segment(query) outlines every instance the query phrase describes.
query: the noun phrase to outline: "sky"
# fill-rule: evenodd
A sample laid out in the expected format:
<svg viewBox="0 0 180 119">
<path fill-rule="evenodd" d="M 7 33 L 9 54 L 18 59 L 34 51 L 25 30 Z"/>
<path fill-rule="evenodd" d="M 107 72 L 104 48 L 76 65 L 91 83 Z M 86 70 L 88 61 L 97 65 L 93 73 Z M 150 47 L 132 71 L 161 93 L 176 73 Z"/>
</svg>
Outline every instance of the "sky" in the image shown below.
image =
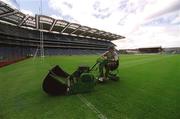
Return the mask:
<svg viewBox="0 0 180 119">
<path fill-rule="evenodd" d="M 41 0 L 1 0 L 9 4 L 15 8 L 27 14 L 34 16 L 36 14 L 42 14 L 58 19 L 62 19 L 70 22 L 77 23 L 109 32 L 115 33 L 126 37 L 125 39 L 121 39 L 113 41 L 117 46 L 118 49 L 129 49 L 147 47 L 180 47 L 180 0 L 42 0 L 42 11 L 41 8 Z"/>
</svg>

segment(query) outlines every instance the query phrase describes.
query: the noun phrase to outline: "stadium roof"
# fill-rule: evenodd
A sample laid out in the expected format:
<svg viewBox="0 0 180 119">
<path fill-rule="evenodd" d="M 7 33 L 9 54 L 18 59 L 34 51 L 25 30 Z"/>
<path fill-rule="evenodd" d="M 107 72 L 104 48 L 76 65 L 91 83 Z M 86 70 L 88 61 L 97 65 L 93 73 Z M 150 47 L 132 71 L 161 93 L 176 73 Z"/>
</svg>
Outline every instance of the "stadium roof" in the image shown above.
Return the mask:
<svg viewBox="0 0 180 119">
<path fill-rule="evenodd" d="M 16 9 L 14 9 L 7 4 L 1 1 L 0 2 L 0 20 L 3 21 L 13 24 L 18 25 L 16 26 L 22 27 L 34 29 L 41 30 L 49 32 L 54 32 L 62 34 L 89 38 L 101 40 L 107 40 L 109 41 L 125 38 L 125 37 L 119 35 L 104 31 L 93 28 L 91 28 L 87 26 L 83 26 L 79 24 L 73 23 L 68 22 L 68 21 L 51 18 L 52 17 L 41 15 L 35 15 L 35 17 L 28 15 L 25 14 Z"/>
</svg>

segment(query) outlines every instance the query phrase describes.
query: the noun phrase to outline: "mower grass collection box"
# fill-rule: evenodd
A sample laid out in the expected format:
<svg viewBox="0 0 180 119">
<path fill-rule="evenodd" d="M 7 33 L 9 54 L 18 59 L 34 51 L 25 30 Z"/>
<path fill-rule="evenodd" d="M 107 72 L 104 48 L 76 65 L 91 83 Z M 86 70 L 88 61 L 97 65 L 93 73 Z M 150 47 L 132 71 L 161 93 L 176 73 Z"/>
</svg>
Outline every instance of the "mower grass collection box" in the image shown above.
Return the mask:
<svg viewBox="0 0 180 119">
<path fill-rule="evenodd" d="M 84 66 L 80 66 L 75 72 L 70 75 L 57 65 L 51 69 L 45 78 L 43 82 L 43 83 L 42 87 L 45 92 L 50 95 L 61 95 L 74 94 L 79 93 L 90 92 L 94 90 L 95 83 L 95 79 L 93 75 L 93 74 L 90 73 L 89 68 L 89 67 Z"/>
</svg>

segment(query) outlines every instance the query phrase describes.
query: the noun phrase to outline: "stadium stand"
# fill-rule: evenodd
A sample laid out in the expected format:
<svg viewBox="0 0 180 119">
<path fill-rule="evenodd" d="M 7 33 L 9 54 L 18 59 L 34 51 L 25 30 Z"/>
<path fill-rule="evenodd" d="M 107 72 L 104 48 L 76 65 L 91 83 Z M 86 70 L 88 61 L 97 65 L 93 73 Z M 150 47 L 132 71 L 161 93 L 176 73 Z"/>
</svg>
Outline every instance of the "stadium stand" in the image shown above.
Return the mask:
<svg viewBox="0 0 180 119">
<path fill-rule="evenodd" d="M 164 51 L 165 50 L 161 47 L 145 47 L 147 48 L 143 48 L 129 49 L 123 49 L 119 50 L 119 53 L 122 54 L 137 54 L 150 53 L 160 53 Z"/>
<path fill-rule="evenodd" d="M 145 48 L 140 48 L 138 49 L 140 53 L 159 53 L 163 51 L 164 50 L 160 47 L 149 47 Z"/>
<path fill-rule="evenodd" d="M 67 22 L 69 21 L 55 19 L 48 16 L 40 15 L 35 15 L 35 17 L 25 14 L 18 10 L 13 8 L 4 2 L 0 1 L 0 56 L 0 60 L 3 61 L 19 59 L 29 56 L 33 56 L 36 51 L 38 56 L 39 54 L 38 49 L 42 43 L 41 37 L 43 33 L 43 39 L 44 55 L 61 55 L 84 54 L 90 54 L 101 53 L 105 51 L 109 45 L 115 45 L 110 41 L 115 40 L 125 38 L 125 37 L 93 28 L 87 26 L 83 26 L 79 24 L 73 23 Z"/>
<path fill-rule="evenodd" d="M 120 54 L 128 54 L 126 49 L 121 49 L 117 52 Z"/>
<path fill-rule="evenodd" d="M 163 48 L 163 52 L 169 54 L 180 54 L 180 47 L 174 47 L 170 48 Z"/>
</svg>

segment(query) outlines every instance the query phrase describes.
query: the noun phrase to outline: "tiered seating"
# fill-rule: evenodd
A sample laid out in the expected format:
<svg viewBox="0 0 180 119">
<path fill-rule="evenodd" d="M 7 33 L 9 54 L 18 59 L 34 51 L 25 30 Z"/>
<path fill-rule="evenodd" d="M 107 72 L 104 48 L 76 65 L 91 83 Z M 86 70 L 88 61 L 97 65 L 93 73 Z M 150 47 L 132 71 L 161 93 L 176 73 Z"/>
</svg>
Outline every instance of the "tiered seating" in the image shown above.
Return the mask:
<svg viewBox="0 0 180 119">
<path fill-rule="evenodd" d="M 74 36 L 71 36 L 59 34 L 54 34 L 46 32 L 45 31 L 43 37 L 44 43 L 44 47 L 48 47 L 63 48 L 82 49 L 94 49 L 105 50 L 110 45 L 112 45 L 112 43 L 108 41 L 93 40 L 89 38 L 78 38 Z M 2 39 L 1 43 L 5 44 L 18 45 L 25 46 L 38 47 L 40 43 L 40 32 L 33 30 L 26 29 L 13 26 L 2 23 L 0 23 L 0 24 L 4 29 L 0 29 L 1 39 Z M 24 35 L 25 34 L 27 35 Z"/>
</svg>

